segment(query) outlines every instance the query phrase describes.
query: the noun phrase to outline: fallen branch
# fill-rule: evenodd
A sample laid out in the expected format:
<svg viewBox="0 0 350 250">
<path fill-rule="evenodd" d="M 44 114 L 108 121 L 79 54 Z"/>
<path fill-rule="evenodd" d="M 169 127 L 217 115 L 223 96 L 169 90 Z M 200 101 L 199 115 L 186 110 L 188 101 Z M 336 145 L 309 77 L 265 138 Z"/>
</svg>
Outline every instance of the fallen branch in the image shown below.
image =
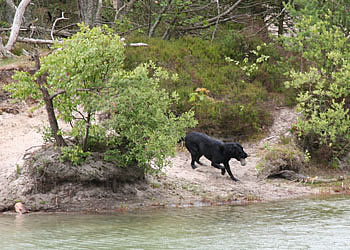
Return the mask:
<svg viewBox="0 0 350 250">
<path fill-rule="evenodd" d="M 40 39 L 28 38 L 22 37 L 17 37 L 17 41 L 26 43 L 43 44 L 53 44 L 56 42 L 52 40 Z"/>
<path fill-rule="evenodd" d="M 300 174 L 290 170 L 283 170 L 276 173 L 270 174 L 267 178 L 273 179 L 275 178 L 279 178 L 286 179 L 291 181 L 295 181 L 313 184 L 322 183 L 330 183 L 344 180 L 344 176 L 340 176 L 336 178 L 330 178 L 328 179 L 316 177 L 311 177 Z"/>
<path fill-rule="evenodd" d="M 126 44 L 128 46 L 135 47 L 139 47 L 148 46 L 148 44 L 144 43 L 140 43 L 142 42 L 138 43 L 134 43 Z"/>
</svg>

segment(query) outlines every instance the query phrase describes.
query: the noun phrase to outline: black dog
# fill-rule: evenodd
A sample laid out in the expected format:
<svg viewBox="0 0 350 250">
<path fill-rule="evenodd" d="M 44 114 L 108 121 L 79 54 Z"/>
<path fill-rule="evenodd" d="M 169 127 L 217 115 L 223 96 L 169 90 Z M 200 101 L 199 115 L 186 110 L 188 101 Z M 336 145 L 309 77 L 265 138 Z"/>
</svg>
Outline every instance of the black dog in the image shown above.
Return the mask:
<svg viewBox="0 0 350 250">
<path fill-rule="evenodd" d="M 229 159 L 234 158 L 240 162 L 243 167 L 246 163 L 245 158 L 249 157 L 244 151 L 242 146 L 240 144 L 233 142 L 229 143 L 225 143 L 221 141 L 212 138 L 202 133 L 196 132 L 192 132 L 187 134 L 185 138 L 185 145 L 188 150 L 191 154 L 192 159 L 191 164 L 193 169 L 198 168 L 195 166 L 195 162 L 201 165 L 203 165 L 199 160 L 201 156 L 205 155 L 204 156 L 211 161 L 211 165 L 216 168 L 221 169 L 223 176 L 226 170 L 230 176 L 234 181 L 239 181 L 233 176 L 229 164 Z M 224 163 L 224 167 L 219 164 Z"/>
</svg>

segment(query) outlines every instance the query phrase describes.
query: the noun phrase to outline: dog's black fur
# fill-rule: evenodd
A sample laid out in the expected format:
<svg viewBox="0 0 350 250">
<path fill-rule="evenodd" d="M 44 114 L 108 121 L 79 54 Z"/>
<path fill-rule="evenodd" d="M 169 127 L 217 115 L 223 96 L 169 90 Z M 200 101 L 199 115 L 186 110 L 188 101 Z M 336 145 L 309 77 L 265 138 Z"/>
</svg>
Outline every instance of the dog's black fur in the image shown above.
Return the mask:
<svg viewBox="0 0 350 250">
<path fill-rule="evenodd" d="M 199 160 L 201 156 L 205 155 L 204 156 L 211 161 L 211 165 L 216 168 L 221 169 L 223 176 L 225 173 L 225 169 L 233 181 L 239 181 L 233 175 L 230 168 L 229 163 L 230 159 L 234 158 L 239 161 L 240 161 L 243 166 L 245 165 L 245 160 L 248 156 L 244 151 L 242 146 L 235 142 L 225 143 L 221 141 L 212 138 L 202 133 L 196 132 L 192 132 L 187 134 L 185 138 L 185 145 L 188 150 L 191 154 L 192 159 L 191 164 L 193 169 L 198 168 L 195 166 L 195 162 L 201 165 L 203 165 Z M 220 165 L 223 162 L 224 166 Z"/>
</svg>

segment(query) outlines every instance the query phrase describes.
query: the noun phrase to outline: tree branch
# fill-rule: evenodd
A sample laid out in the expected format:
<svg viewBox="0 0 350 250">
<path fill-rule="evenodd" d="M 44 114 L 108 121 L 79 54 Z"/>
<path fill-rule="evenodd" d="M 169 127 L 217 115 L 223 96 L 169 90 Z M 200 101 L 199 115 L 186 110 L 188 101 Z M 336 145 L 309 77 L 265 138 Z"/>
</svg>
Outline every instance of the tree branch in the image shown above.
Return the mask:
<svg viewBox="0 0 350 250">
<path fill-rule="evenodd" d="M 56 23 L 61 20 L 66 20 L 70 18 L 65 18 L 64 16 L 64 12 L 62 12 L 62 16 L 61 17 L 56 19 L 53 24 L 52 27 L 51 32 L 50 34 L 53 41 L 54 41 L 54 36 L 53 36 Z"/>
<path fill-rule="evenodd" d="M 67 92 L 67 91 L 63 89 L 61 89 L 57 90 L 54 94 L 52 94 L 49 98 L 52 100 L 57 96 L 61 94 L 63 94 Z M 102 88 L 78 88 L 80 89 L 76 89 L 76 91 L 83 92 L 93 91 L 95 90 L 99 90 Z"/>
<path fill-rule="evenodd" d="M 228 14 L 234 10 L 243 0 L 238 0 L 235 4 L 222 13 L 218 15 L 217 16 L 206 20 L 206 21 L 210 23 L 215 21 Z"/>
</svg>

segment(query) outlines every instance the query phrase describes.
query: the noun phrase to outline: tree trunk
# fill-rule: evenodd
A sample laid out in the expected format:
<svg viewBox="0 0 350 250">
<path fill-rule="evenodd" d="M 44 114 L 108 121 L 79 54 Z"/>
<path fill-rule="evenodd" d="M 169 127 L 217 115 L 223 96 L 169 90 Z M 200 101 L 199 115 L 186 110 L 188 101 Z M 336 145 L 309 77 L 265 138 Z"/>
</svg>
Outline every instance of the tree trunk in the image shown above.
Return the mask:
<svg viewBox="0 0 350 250">
<path fill-rule="evenodd" d="M 9 51 L 11 51 L 13 49 L 14 45 L 16 42 L 19 32 L 22 21 L 26 8 L 31 1 L 32 0 L 22 0 L 18 7 L 17 8 L 15 16 L 13 22 L 9 39 L 6 46 L 4 47 Z"/>
<path fill-rule="evenodd" d="M 101 16 L 103 5 L 103 0 L 98 0 L 98 6 L 96 14 L 96 24 L 98 25 L 102 25 L 102 16 Z"/>
<path fill-rule="evenodd" d="M 54 109 L 52 98 L 49 93 L 48 89 L 43 85 L 45 81 L 43 76 L 40 76 L 37 80 L 38 83 L 40 87 L 40 89 L 43 95 L 44 103 L 45 101 L 45 106 L 47 113 L 50 126 L 51 129 L 57 146 L 67 146 L 66 142 L 65 142 L 63 137 L 59 133 L 59 128 L 57 120 Z M 40 60 L 38 50 L 34 55 L 35 60 L 36 64 L 36 70 L 40 70 Z"/>
<path fill-rule="evenodd" d="M 5 11 L 6 15 L 6 19 L 8 23 L 13 23 L 13 19 L 15 15 L 16 11 L 17 8 L 12 0 L 5 0 L 5 2 L 7 5 L 8 6 Z"/>
<path fill-rule="evenodd" d="M 284 9 L 284 5 L 285 1 L 281 0 L 280 3 L 280 7 L 279 5 L 280 10 L 280 14 L 278 18 L 278 36 L 282 36 L 284 32 L 284 25 L 285 17 L 286 13 Z"/>
<path fill-rule="evenodd" d="M 10 58 L 15 57 L 14 55 L 5 48 L 2 42 L 2 37 L 0 37 L 0 59 L 3 58 Z"/>
<path fill-rule="evenodd" d="M 47 113 L 50 126 L 51 129 L 56 142 L 56 145 L 61 147 L 62 146 L 67 146 L 66 142 L 65 142 L 63 137 L 59 133 L 59 128 L 53 105 L 53 102 L 51 98 L 50 97 L 48 90 L 44 87 L 42 85 L 41 89 L 43 96 Z"/>
<path fill-rule="evenodd" d="M 97 14 L 98 10 L 99 0 L 78 0 L 78 5 L 80 21 L 84 22 L 84 23 L 90 27 L 93 27 L 96 23 Z"/>
</svg>

